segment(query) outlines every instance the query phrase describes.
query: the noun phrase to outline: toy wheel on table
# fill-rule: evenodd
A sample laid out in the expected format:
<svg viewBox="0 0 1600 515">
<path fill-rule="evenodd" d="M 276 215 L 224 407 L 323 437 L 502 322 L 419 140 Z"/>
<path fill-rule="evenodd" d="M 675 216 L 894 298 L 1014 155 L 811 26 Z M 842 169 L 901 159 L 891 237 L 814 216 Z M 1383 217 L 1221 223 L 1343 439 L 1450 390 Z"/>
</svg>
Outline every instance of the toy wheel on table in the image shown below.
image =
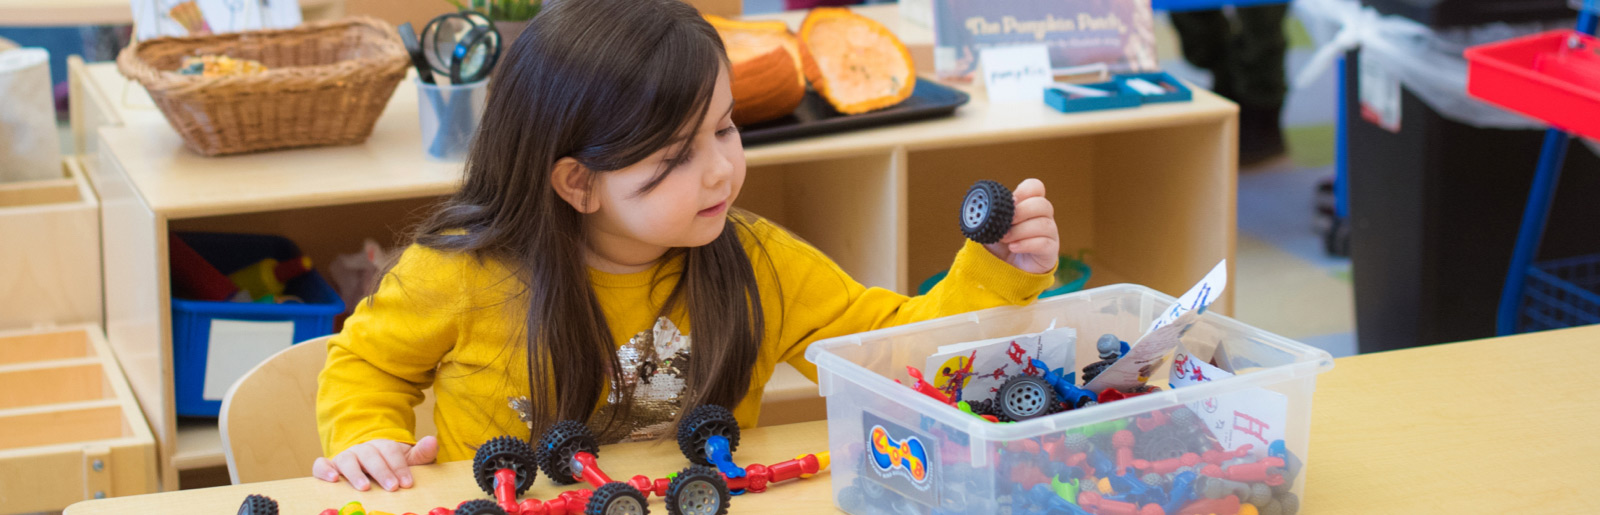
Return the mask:
<svg viewBox="0 0 1600 515">
<path fill-rule="evenodd" d="M 1029 375 L 1018 375 L 1009 379 L 999 387 L 996 399 L 999 409 L 1010 418 L 1016 421 L 1022 421 L 1049 414 L 1057 402 L 1052 388 L 1043 378 Z"/>
<path fill-rule="evenodd" d="M 572 466 L 572 461 L 578 452 L 586 452 L 598 456 L 598 444 L 592 433 L 583 423 L 573 420 L 565 420 L 557 423 L 544 433 L 537 446 L 535 458 L 539 466 L 551 480 L 560 485 L 574 484 L 580 480 Z"/>
<path fill-rule="evenodd" d="M 612 482 L 603 485 L 593 493 L 588 502 L 585 511 L 585 515 L 643 515 L 648 513 L 648 506 L 646 498 L 638 489 L 626 483 Z"/>
<path fill-rule="evenodd" d="M 515 473 L 516 493 L 519 497 L 530 487 L 536 478 L 538 461 L 532 448 L 525 440 L 511 436 L 503 436 L 492 439 L 477 449 L 473 464 L 473 471 L 475 479 L 482 490 L 494 496 L 495 473 L 501 469 L 512 469 Z"/>
<path fill-rule="evenodd" d="M 453 515 L 506 515 L 505 511 L 493 501 L 485 500 L 471 500 L 463 502 L 453 511 Z"/>
<path fill-rule="evenodd" d="M 968 238 L 982 244 L 990 244 L 998 242 L 1009 230 L 1014 212 L 1012 192 L 998 182 L 982 179 L 971 187 L 964 198 L 961 209 L 961 232 Z"/>
<path fill-rule="evenodd" d="M 719 472 L 707 466 L 693 465 L 682 470 L 672 480 L 664 497 L 669 515 L 722 515 L 727 513 L 731 496 L 726 481 Z"/>
<path fill-rule="evenodd" d="M 256 494 L 252 494 L 247 496 L 241 505 L 237 515 L 278 515 L 278 505 L 276 501 L 266 496 Z"/>
<path fill-rule="evenodd" d="M 729 439 L 730 452 L 738 449 L 740 430 L 737 421 L 728 409 L 719 405 L 702 405 L 695 408 L 678 426 L 677 441 L 683 455 L 692 462 L 699 465 L 712 465 L 707 457 L 706 442 L 710 437 L 719 435 Z"/>
</svg>

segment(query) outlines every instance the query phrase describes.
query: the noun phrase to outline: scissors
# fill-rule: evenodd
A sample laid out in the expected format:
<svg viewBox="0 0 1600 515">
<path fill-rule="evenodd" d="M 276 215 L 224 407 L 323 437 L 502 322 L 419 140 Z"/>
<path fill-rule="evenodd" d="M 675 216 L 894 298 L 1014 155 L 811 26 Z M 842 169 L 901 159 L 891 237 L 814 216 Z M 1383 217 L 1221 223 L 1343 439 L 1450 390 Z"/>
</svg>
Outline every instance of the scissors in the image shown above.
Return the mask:
<svg viewBox="0 0 1600 515">
<path fill-rule="evenodd" d="M 502 49 L 501 37 L 493 22 L 486 16 L 473 10 L 440 15 L 429 22 L 422 31 L 420 43 L 427 63 L 434 73 L 449 77 L 452 84 L 462 84 L 484 80 L 494 68 Z"/>
</svg>

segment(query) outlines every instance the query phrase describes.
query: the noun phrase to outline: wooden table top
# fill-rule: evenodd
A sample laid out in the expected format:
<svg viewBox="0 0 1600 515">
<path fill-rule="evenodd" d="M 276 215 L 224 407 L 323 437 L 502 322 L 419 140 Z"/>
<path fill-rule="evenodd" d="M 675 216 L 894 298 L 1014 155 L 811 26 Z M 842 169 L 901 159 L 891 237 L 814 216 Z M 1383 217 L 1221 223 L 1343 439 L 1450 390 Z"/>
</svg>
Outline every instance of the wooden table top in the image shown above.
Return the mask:
<svg viewBox="0 0 1600 515">
<path fill-rule="evenodd" d="M 1600 483 L 1600 441 L 1593 437 L 1598 396 L 1591 387 L 1600 376 L 1588 362 L 1600 355 L 1600 326 L 1581 328 L 1340 358 L 1333 370 L 1320 376 L 1315 394 L 1303 513 L 1575 513 L 1592 511 Z M 418 488 L 396 493 L 355 491 L 346 486 L 308 478 L 86 502 L 69 507 L 65 515 L 141 513 L 188 514 L 231 513 L 248 493 L 261 493 L 277 498 L 285 514 L 310 514 L 357 499 L 370 509 L 417 513 L 481 496 L 472 481 L 466 461 L 416 468 Z M 738 458 L 768 464 L 826 448 L 827 425 L 821 421 L 746 430 Z M 834 513 L 828 474 L 775 486 L 766 493 L 736 497 L 732 505 L 741 513 Z M 600 463 L 616 476 L 677 470 L 687 465 L 672 443 L 634 443 L 605 447 Z M 530 491 L 531 498 L 550 499 L 560 490 L 541 478 Z"/>
</svg>

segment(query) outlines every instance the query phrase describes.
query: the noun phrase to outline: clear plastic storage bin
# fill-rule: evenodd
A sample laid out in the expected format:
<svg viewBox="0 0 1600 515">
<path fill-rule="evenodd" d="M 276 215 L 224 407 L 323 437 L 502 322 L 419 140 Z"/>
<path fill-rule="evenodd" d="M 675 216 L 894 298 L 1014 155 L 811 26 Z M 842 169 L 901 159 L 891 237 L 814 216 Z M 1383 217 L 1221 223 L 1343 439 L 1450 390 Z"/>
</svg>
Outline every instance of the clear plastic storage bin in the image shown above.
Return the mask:
<svg viewBox="0 0 1600 515">
<path fill-rule="evenodd" d="M 1310 431 L 1312 395 L 1317 375 L 1333 367 L 1328 353 L 1213 313 L 1206 314 L 1184 335 L 1183 342 L 1218 342 L 1219 357 L 1237 376 L 1059 413 L 1019 423 L 992 424 L 909 389 L 908 364 L 919 368 L 940 346 L 1038 332 L 1052 325 L 1077 329 L 1076 368 L 1096 361 L 1095 336 L 1109 332 L 1131 341 L 1176 299 L 1142 286 L 1114 285 L 1048 299 L 1023 308 L 999 308 L 821 341 L 811 346 L 806 357 L 819 366 L 819 387 L 827 402 L 834 499 L 839 508 L 854 514 L 1124 513 L 1173 515 L 1202 498 L 1202 513 L 1224 513 L 1230 495 L 1237 511 L 1240 504 L 1257 504 L 1255 512 L 1293 514 L 1303 491 Z M 1153 464 L 1186 466 L 1147 478 L 1155 490 L 1143 488 L 1144 502 L 1124 496 L 1083 494 L 1099 488 L 1080 481 L 1081 491 L 1043 480 L 1079 475 L 1096 464 L 1112 469 L 1129 458 L 1116 452 L 1127 443 L 1111 441 L 1120 430 L 1151 426 L 1141 437 L 1162 431 L 1156 423 L 1172 424 L 1171 431 L 1194 431 L 1195 409 L 1212 409 L 1264 395 L 1278 400 L 1280 393 L 1285 405 L 1281 438 L 1252 446 L 1260 457 L 1199 456 L 1144 462 L 1145 470 L 1118 474 L 1123 482 L 1164 470 Z M 1150 436 L 1143 451 L 1175 457 L 1187 454 L 1180 441 L 1193 434 L 1166 432 L 1170 447 Z M 1210 464 L 1221 465 L 1235 481 L 1213 481 L 1203 470 Z M 1150 382 L 1164 385 L 1170 360 Z M 1060 502 L 1069 497 L 1095 506 Z M 1173 484 L 1176 477 L 1187 479 L 1180 489 Z M 1121 505 L 1107 497 L 1128 499 Z"/>
</svg>

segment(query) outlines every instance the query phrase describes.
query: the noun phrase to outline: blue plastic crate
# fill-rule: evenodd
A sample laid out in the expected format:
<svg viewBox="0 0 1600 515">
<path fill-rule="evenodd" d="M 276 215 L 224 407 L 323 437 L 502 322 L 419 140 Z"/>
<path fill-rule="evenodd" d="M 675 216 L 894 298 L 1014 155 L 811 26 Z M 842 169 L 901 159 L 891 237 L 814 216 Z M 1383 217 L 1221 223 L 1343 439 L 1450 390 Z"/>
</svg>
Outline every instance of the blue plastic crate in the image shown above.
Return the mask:
<svg viewBox="0 0 1600 515">
<path fill-rule="evenodd" d="M 1600 288 L 1600 254 L 1591 255 L 1537 263 L 1529 269 L 1524 291 L 1521 324 L 1521 331 L 1528 332 L 1596 324 L 1600 324 Z"/>
<path fill-rule="evenodd" d="M 304 304 L 271 304 L 201 301 L 173 298 L 172 303 L 173 356 L 177 415 L 217 417 L 222 399 L 205 399 L 203 395 L 212 320 L 229 320 L 265 322 L 293 321 L 293 339 L 295 343 L 333 333 L 334 318 L 345 311 L 345 305 L 339 294 L 314 270 L 287 283 L 285 293 L 302 299 Z M 208 233 L 176 233 L 194 250 L 223 273 L 230 273 L 266 258 L 285 260 L 299 256 L 299 251 L 291 241 L 275 236 Z"/>
<path fill-rule="evenodd" d="M 1215 10 L 1227 6 L 1244 7 L 1257 5 L 1289 3 L 1289 0 L 1152 0 L 1152 9 L 1172 12 L 1177 11 Z"/>
<path fill-rule="evenodd" d="M 1136 107 L 1142 104 L 1139 95 L 1126 90 L 1118 81 L 1111 82 L 1078 85 L 1084 87 L 1109 92 L 1108 96 L 1101 97 L 1068 95 L 1061 90 L 1052 88 L 1046 89 L 1044 95 L 1045 103 L 1061 112 L 1068 113 L 1097 110 Z"/>
<path fill-rule="evenodd" d="M 1115 79 L 1123 88 L 1126 94 L 1132 94 L 1139 98 L 1142 103 L 1179 102 L 1191 101 L 1193 93 L 1182 81 L 1165 72 L 1118 75 Z M 1142 79 L 1158 85 L 1170 85 L 1173 89 L 1165 94 L 1153 95 L 1145 95 L 1128 86 L 1127 82 L 1134 79 Z"/>
</svg>

